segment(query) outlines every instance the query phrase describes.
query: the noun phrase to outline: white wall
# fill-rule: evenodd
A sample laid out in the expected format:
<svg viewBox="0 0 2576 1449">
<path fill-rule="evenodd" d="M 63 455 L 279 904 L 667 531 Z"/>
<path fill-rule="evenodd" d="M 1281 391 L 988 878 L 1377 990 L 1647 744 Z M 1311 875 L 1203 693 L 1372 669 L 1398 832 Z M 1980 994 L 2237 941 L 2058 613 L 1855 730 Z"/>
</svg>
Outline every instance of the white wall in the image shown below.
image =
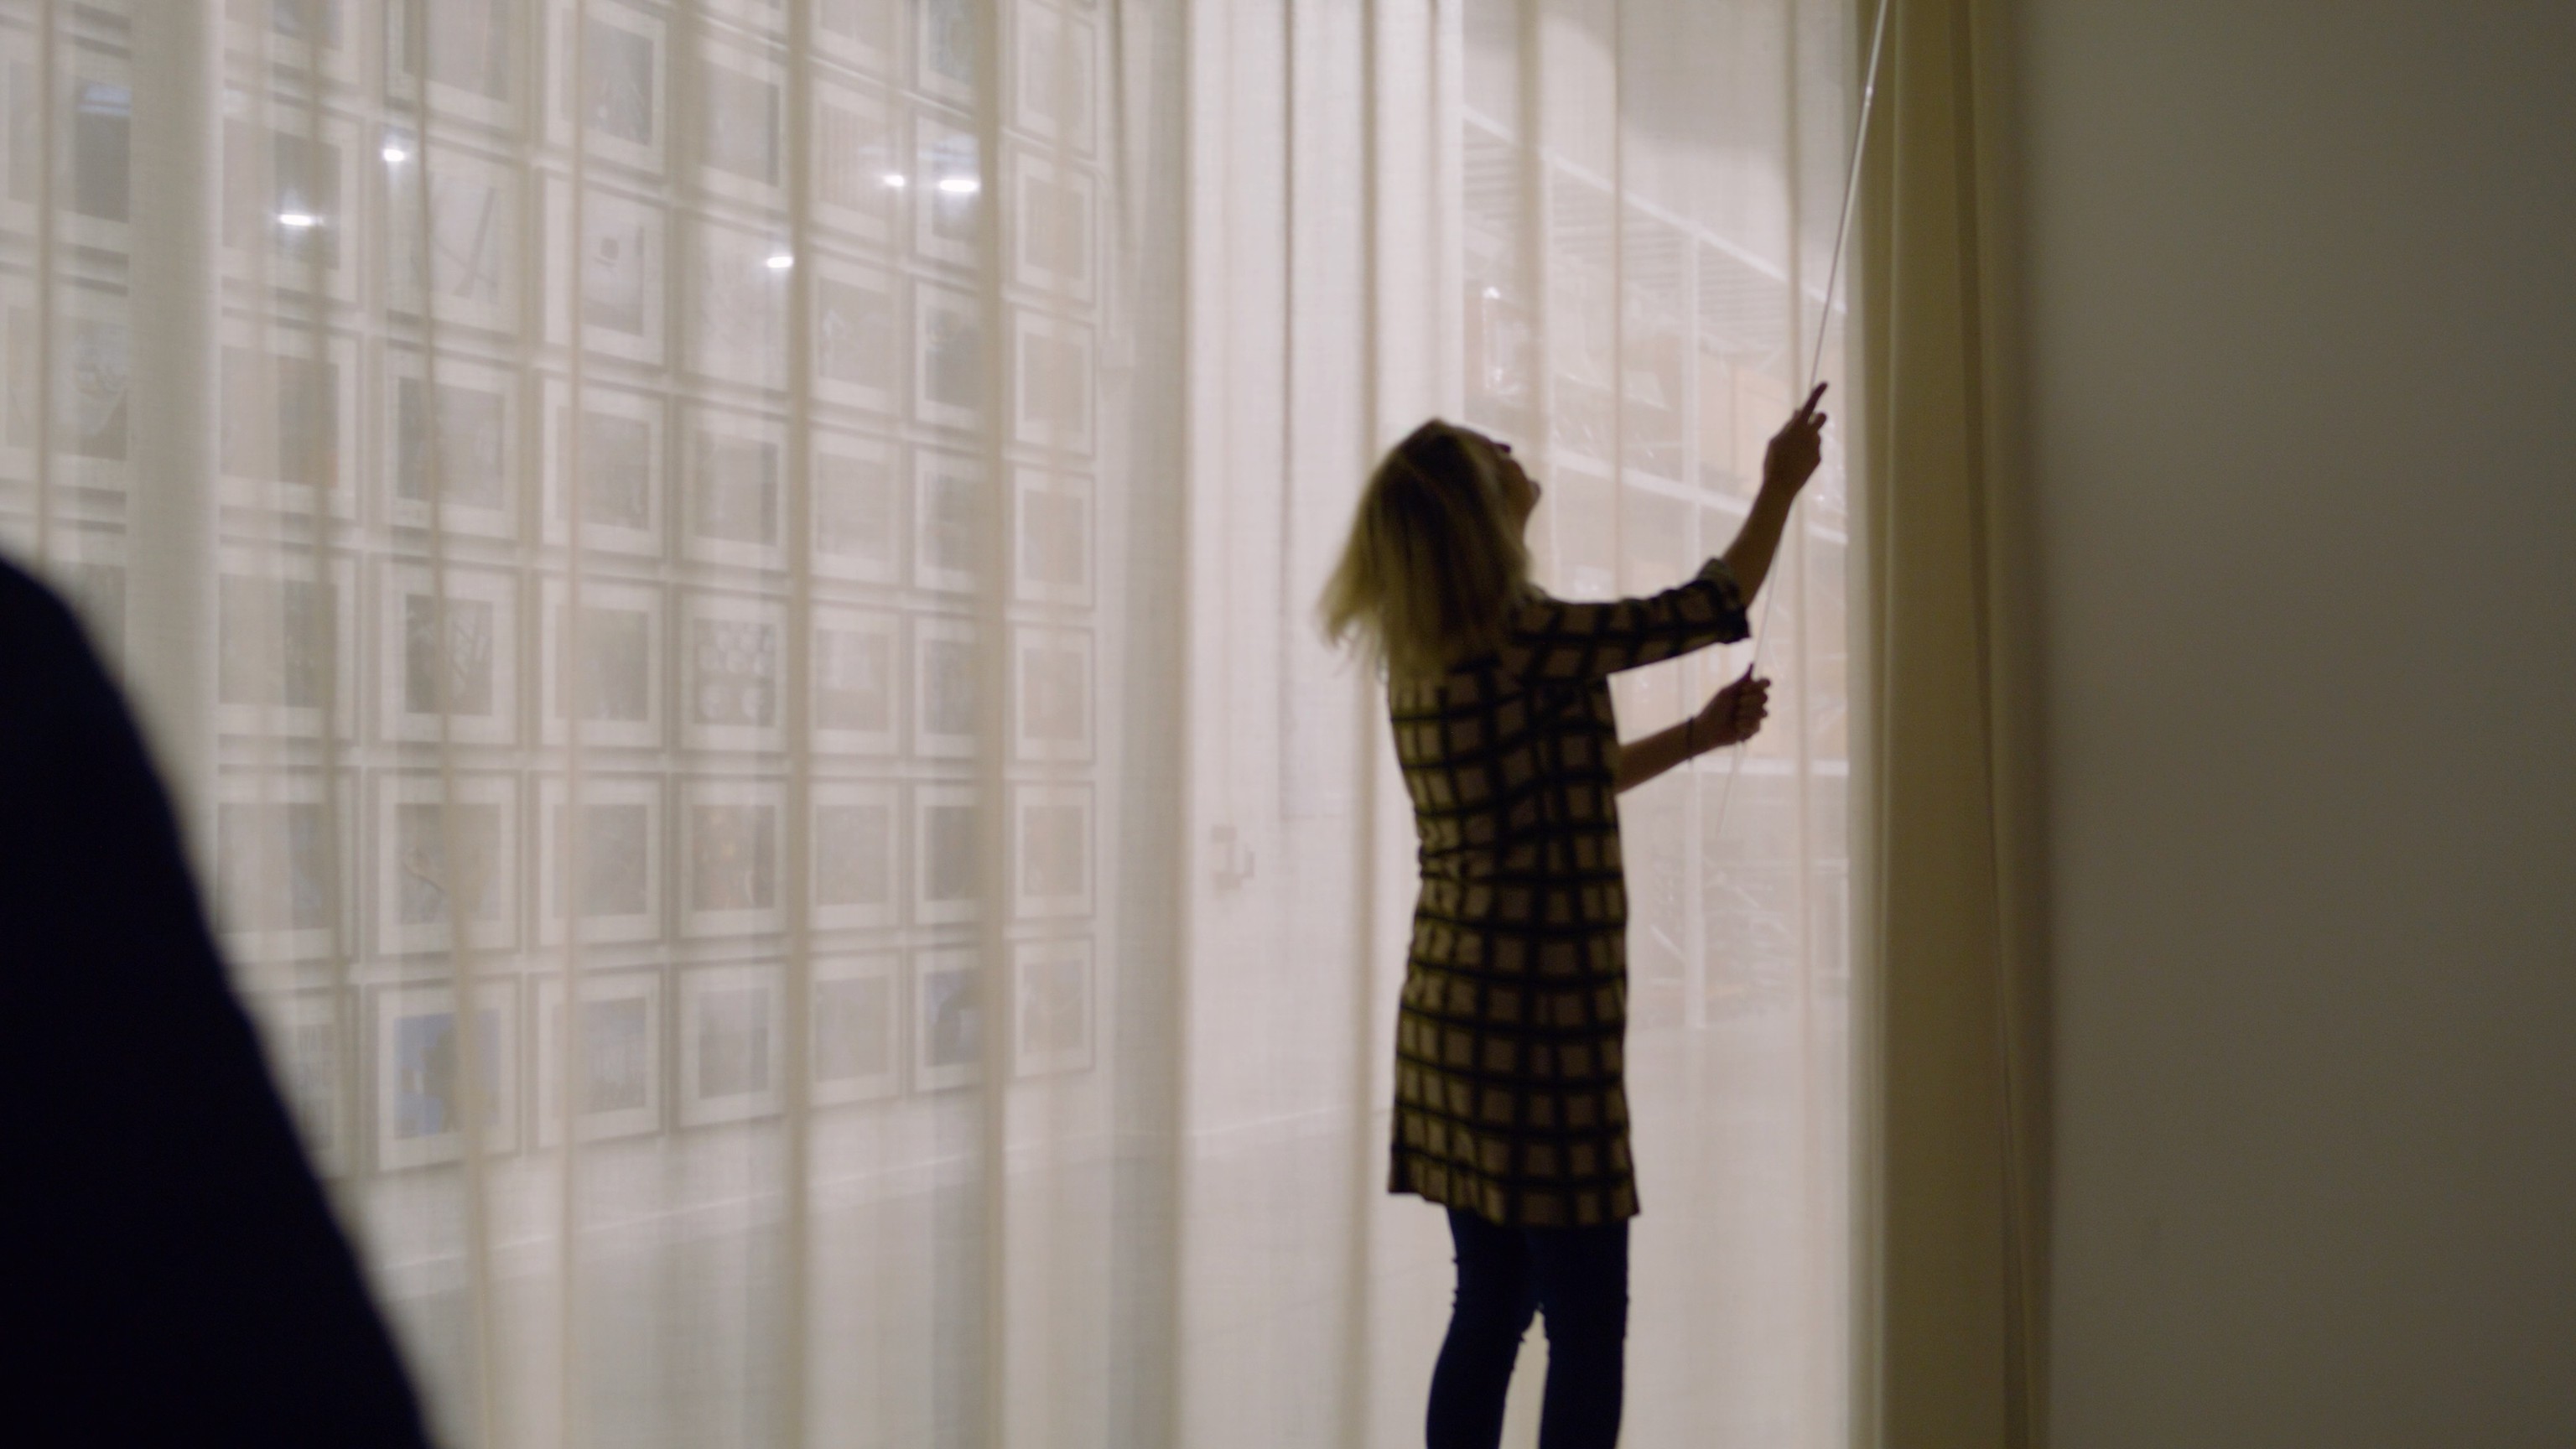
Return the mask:
<svg viewBox="0 0 2576 1449">
<path fill-rule="evenodd" d="M 2576 600 L 2576 4 L 2550 0 L 2022 0 L 2018 17 L 2026 137 L 2032 424 L 2043 555 L 2058 1013 L 2054 1440 L 2060 1447 L 2576 1445 Z"/>
</svg>

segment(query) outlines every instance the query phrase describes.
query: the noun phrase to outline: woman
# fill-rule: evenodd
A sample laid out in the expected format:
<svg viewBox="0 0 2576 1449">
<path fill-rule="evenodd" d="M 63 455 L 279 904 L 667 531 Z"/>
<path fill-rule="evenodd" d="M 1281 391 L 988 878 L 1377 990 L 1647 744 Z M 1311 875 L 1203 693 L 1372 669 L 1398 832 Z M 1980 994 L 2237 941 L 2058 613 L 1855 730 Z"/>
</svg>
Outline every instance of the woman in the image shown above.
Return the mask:
<svg viewBox="0 0 2576 1449">
<path fill-rule="evenodd" d="M 1373 474 L 1320 611 L 1328 639 L 1354 642 L 1386 672 L 1397 751 L 1416 812 L 1422 879 L 1399 1021 L 1390 1185 L 1448 1208 L 1459 1275 L 1452 1319 L 1433 1379 L 1427 1429 L 1431 1449 L 1491 1449 L 1498 1441 L 1511 1365 L 1533 1312 L 1544 1310 L 1550 1350 L 1541 1449 L 1609 1449 L 1618 1435 L 1627 1295 L 1627 1220 L 1637 1213 L 1623 1081 L 1626 903 L 1614 796 L 1700 753 L 1750 738 L 1766 715 L 1768 682 L 1746 673 L 1680 725 L 1624 743 L 1617 739 L 1607 675 L 1747 636 L 1745 607 L 1766 578 L 1793 500 L 1821 458 L 1820 385 L 1769 445 L 1761 490 L 1734 542 L 1691 581 L 1650 598 L 1591 604 L 1555 600 L 1529 585 L 1524 529 L 1541 493 L 1506 445 L 1435 419 L 1400 443 Z"/>
</svg>

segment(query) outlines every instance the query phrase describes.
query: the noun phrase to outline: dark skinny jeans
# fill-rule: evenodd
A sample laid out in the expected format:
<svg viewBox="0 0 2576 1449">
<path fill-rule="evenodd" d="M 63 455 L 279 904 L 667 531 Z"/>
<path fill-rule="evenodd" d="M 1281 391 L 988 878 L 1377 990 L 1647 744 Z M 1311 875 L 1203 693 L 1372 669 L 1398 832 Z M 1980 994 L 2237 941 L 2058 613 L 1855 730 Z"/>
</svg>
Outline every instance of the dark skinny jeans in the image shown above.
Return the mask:
<svg viewBox="0 0 2576 1449">
<path fill-rule="evenodd" d="M 1503 1229 L 1470 1212 L 1449 1211 L 1456 1256 L 1457 1286 L 1452 1319 L 1433 1377 L 1428 1416 L 1428 1449 L 1495 1449 L 1500 1440 L 1507 1389 L 1520 1344 L 1535 1312 L 1544 1314 L 1549 1353 L 1539 1439 L 1540 1449 L 1614 1449 L 1622 1410 L 1624 1341 L 1628 1300 L 1628 1222 L 1585 1228 Z"/>
</svg>

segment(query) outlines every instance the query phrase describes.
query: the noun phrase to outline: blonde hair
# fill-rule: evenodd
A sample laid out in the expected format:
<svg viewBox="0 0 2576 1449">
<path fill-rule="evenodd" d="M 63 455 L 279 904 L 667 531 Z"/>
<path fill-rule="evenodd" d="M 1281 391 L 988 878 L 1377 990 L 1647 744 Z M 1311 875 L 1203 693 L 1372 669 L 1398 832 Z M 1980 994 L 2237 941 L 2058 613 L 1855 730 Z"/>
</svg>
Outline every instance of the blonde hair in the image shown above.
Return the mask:
<svg viewBox="0 0 2576 1449">
<path fill-rule="evenodd" d="M 1369 477 L 1342 555 L 1318 602 L 1322 633 L 1335 647 L 1356 643 L 1365 659 L 1396 677 L 1428 677 L 1501 646 L 1508 610 L 1527 585 L 1530 563 L 1517 521 L 1510 514 L 1488 440 L 1468 430 L 1433 418 L 1392 449 Z"/>
</svg>

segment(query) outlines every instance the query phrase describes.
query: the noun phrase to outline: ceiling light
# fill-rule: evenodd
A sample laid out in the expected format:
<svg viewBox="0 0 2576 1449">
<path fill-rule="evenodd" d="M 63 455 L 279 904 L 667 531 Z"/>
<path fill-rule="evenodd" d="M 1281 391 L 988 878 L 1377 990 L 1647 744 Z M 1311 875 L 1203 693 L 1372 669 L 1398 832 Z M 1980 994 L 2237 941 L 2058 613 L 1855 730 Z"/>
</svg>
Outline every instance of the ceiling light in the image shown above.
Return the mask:
<svg viewBox="0 0 2576 1449">
<path fill-rule="evenodd" d="M 938 189 L 945 194 L 962 196 L 976 194 L 980 189 L 979 181 L 972 177 L 948 177 L 940 180 L 937 184 Z"/>
<path fill-rule="evenodd" d="M 309 213 L 294 211 L 280 213 L 277 218 L 280 225 L 296 229 L 307 229 L 319 225 L 319 218 Z"/>
</svg>

